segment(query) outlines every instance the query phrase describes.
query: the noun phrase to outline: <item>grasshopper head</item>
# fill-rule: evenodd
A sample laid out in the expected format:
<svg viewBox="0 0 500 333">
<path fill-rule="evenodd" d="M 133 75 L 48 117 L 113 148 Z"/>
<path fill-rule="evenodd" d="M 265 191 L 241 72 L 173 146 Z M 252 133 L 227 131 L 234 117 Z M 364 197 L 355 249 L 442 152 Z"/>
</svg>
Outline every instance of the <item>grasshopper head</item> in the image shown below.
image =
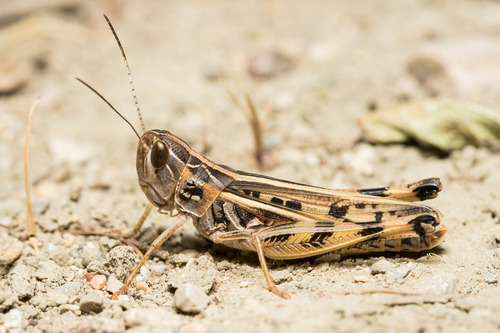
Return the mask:
<svg viewBox="0 0 500 333">
<path fill-rule="evenodd" d="M 141 188 L 149 200 L 156 206 L 160 208 L 167 208 L 171 207 L 174 193 L 179 179 L 189 157 L 189 148 L 186 143 L 166 131 L 160 130 L 150 130 L 143 134 L 138 144 L 136 165 L 139 182 Z"/>
</svg>

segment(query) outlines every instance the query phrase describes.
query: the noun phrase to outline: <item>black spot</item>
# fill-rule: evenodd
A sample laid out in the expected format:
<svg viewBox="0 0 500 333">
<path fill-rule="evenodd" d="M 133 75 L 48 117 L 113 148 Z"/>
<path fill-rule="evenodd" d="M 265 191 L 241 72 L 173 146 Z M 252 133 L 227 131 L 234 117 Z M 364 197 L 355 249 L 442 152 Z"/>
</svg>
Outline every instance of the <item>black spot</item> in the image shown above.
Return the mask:
<svg viewBox="0 0 500 333">
<path fill-rule="evenodd" d="M 180 193 L 179 194 L 179 198 L 182 200 L 188 200 L 191 198 L 184 193 L 182 192 Z"/>
<path fill-rule="evenodd" d="M 283 235 L 278 235 L 272 236 L 266 239 L 267 241 L 271 243 L 278 242 L 285 242 L 293 235 L 291 234 L 281 234 Z"/>
<path fill-rule="evenodd" d="M 415 223 L 413 227 L 414 231 L 420 236 L 424 236 L 426 234 L 425 230 L 420 223 Z"/>
<path fill-rule="evenodd" d="M 366 204 L 364 203 L 355 203 L 354 206 L 359 209 L 364 209 L 366 208 Z"/>
<path fill-rule="evenodd" d="M 327 238 L 332 236 L 334 234 L 331 232 L 316 232 L 318 233 L 314 233 L 312 237 L 310 238 L 309 243 L 313 244 L 315 247 L 314 243 L 318 243 L 322 245 L 324 244 L 324 240 Z"/>
<path fill-rule="evenodd" d="M 279 205 L 283 205 L 283 200 L 277 197 L 272 197 L 271 199 L 271 203 Z"/>
<path fill-rule="evenodd" d="M 435 198 L 440 190 L 440 183 L 438 179 L 429 179 L 424 182 L 424 183 L 413 190 L 416 194 L 415 196 L 422 201 L 430 199 Z"/>
<path fill-rule="evenodd" d="M 434 226 L 436 221 L 435 217 L 430 215 L 422 215 L 412 220 L 413 222 L 417 223 L 423 223 L 430 224 Z"/>
<path fill-rule="evenodd" d="M 252 195 L 254 198 L 259 198 L 261 193 L 258 191 L 254 191 L 253 190 Z"/>
<path fill-rule="evenodd" d="M 250 195 L 251 191 L 252 190 L 244 189 L 243 190 L 244 194 L 249 195 Z"/>
<path fill-rule="evenodd" d="M 414 224 L 413 227 L 414 231 L 420 236 L 425 236 L 426 234 L 425 229 L 422 225 L 422 223 L 429 224 L 433 225 L 431 226 L 436 226 L 439 222 L 436 221 L 435 217 L 434 217 L 430 215 L 422 215 L 408 222 L 408 224 Z"/>
<path fill-rule="evenodd" d="M 266 209 L 257 209 L 258 213 L 256 215 L 263 218 L 276 221 L 289 221 L 293 219 L 288 218 L 284 218 L 284 216 L 280 214 L 278 214 Z"/>
<path fill-rule="evenodd" d="M 371 227 L 364 229 L 358 232 L 358 235 L 365 236 L 367 236 L 375 234 L 380 232 L 384 229 L 381 227 Z"/>
<path fill-rule="evenodd" d="M 373 221 L 370 221 L 366 222 L 354 222 L 356 223 L 354 224 L 367 226 L 372 225 L 379 225 L 380 223 L 381 222 Z"/>
<path fill-rule="evenodd" d="M 420 186 L 413 191 L 416 192 L 416 197 L 420 200 L 422 201 L 434 198 L 437 196 L 437 188 L 433 186 Z"/>
<path fill-rule="evenodd" d="M 324 222 L 318 221 L 320 222 L 315 222 L 315 227 L 334 227 L 335 225 L 335 223 L 331 222 Z"/>
<path fill-rule="evenodd" d="M 334 204 L 331 204 L 330 209 L 328 213 L 328 215 L 332 216 L 336 218 L 341 218 L 345 216 L 347 214 L 349 207 L 348 205 L 338 206 L 336 206 L 336 203 L 332 203 Z"/>
<path fill-rule="evenodd" d="M 375 215 L 375 222 L 379 222 L 379 224 L 382 220 L 383 212 L 376 212 Z"/>
<path fill-rule="evenodd" d="M 182 192 L 180 194 L 181 199 L 186 200 L 188 200 L 192 198 L 193 197 L 199 197 L 201 200 L 203 197 L 203 190 L 200 188 L 195 187 L 195 188 L 188 187 L 184 187 L 182 190 Z"/>
<path fill-rule="evenodd" d="M 394 211 L 389 211 L 388 213 L 392 216 L 396 215 L 396 211 L 392 210 Z"/>
<path fill-rule="evenodd" d="M 376 209 L 378 205 L 379 204 L 371 204 L 371 207 L 374 209 Z"/>
<path fill-rule="evenodd" d="M 382 197 L 386 197 L 388 195 L 384 192 L 388 191 L 386 187 L 379 187 L 381 188 L 362 189 L 358 190 L 358 191 L 360 194 L 376 196 Z"/>
<path fill-rule="evenodd" d="M 302 208 L 302 204 L 300 202 L 292 201 L 286 201 L 285 206 L 291 209 L 300 211 Z"/>
<path fill-rule="evenodd" d="M 202 188 L 197 186 L 195 180 L 193 179 L 188 179 L 183 186 L 179 194 L 179 198 L 183 200 L 187 200 L 194 199 L 194 197 L 198 197 L 200 201 L 203 197 L 203 190 Z"/>
</svg>

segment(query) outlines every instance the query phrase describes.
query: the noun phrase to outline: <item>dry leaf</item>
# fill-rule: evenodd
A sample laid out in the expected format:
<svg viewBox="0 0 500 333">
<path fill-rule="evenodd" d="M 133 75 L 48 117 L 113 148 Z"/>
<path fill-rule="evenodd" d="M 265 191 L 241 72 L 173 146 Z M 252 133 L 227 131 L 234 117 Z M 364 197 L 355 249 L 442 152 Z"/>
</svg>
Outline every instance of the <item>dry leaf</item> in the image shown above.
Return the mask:
<svg viewBox="0 0 500 333">
<path fill-rule="evenodd" d="M 393 108 L 377 111 L 360 119 L 360 124 L 368 140 L 375 143 L 393 143 L 416 142 L 421 146 L 434 148 L 444 152 L 461 149 L 468 145 L 480 146 L 500 140 L 500 112 L 496 111 L 471 103 L 446 99 L 432 99 L 417 102 L 402 104 Z"/>
</svg>

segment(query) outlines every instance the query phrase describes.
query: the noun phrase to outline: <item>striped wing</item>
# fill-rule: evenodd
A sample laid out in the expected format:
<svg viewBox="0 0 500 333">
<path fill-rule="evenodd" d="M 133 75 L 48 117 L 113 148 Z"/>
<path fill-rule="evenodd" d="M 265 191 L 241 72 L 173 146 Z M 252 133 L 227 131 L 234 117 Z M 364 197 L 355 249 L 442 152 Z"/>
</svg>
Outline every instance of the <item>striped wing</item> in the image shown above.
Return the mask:
<svg viewBox="0 0 500 333">
<path fill-rule="evenodd" d="M 220 198 L 236 204 L 265 221 L 270 219 L 269 224 L 293 222 L 329 222 L 373 225 L 387 222 L 391 220 L 424 215 L 429 215 L 439 220 L 438 212 L 425 205 L 394 199 L 339 190 L 332 190 L 284 181 L 255 175 L 241 174 L 224 190 Z"/>
</svg>

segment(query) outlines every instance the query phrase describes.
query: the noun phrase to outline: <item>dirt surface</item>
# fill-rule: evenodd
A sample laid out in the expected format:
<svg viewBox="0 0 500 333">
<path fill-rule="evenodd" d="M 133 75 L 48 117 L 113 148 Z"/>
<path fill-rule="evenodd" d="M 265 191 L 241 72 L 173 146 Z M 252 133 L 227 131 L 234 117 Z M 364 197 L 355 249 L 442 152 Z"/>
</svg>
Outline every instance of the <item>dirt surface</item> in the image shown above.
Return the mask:
<svg viewBox="0 0 500 333">
<path fill-rule="evenodd" d="M 0 267 L 0 332 L 170 332 L 326 332 L 466 332 L 497 332 L 500 328 L 500 250 L 497 245 L 500 240 L 500 153 L 492 149 L 469 147 L 443 157 L 414 146 L 377 146 L 363 142 L 356 120 L 376 108 L 382 108 L 435 95 L 453 97 L 500 109 L 499 78 L 484 61 L 467 60 L 482 71 L 450 73 L 442 80 L 427 80 L 448 69 L 435 52 L 432 58 L 422 52 L 429 43 L 446 47 L 448 41 L 500 38 L 500 1 L 439 1 L 146 1 L 3 1 L 0 19 L 1 92 L 0 101 L 0 242 L 2 248 L 23 238 L 26 215 L 23 167 L 24 142 L 27 112 L 37 96 L 42 97 L 33 121 L 30 164 L 34 213 L 39 230 L 39 256 L 27 241 L 21 256 L 10 265 Z M 153 258 L 126 297 L 111 301 L 111 291 L 125 278 L 139 258 L 132 249 L 108 237 L 67 235 L 60 231 L 78 228 L 131 228 L 148 203 L 137 183 L 135 168 L 136 135 L 101 100 L 73 78 L 79 77 L 90 83 L 139 129 L 121 55 L 101 14 L 109 15 L 127 52 L 147 128 L 169 129 L 198 151 L 206 145 L 206 156 L 212 160 L 239 169 L 330 188 L 352 188 L 402 184 L 429 177 L 440 177 L 444 184 L 443 193 L 428 204 L 442 211 L 449 238 L 437 249 L 420 255 L 392 254 L 341 259 L 334 256 L 289 262 L 269 261 L 273 280 L 293 296 L 288 301 L 269 293 L 256 255 L 213 245 L 200 237 L 190 222 L 164 244 L 162 256 Z M 261 113 L 272 103 L 265 134 L 267 170 L 259 170 L 252 156 L 253 138 L 244 118 L 215 77 L 220 73 L 239 97 L 248 92 Z M 183 283 L 191 283 L 194 300 L 193 309 L 204 304 L 203 294 L 208 295 L 208 305 L 198 314 L 182 314 L 174 302 L 174 293 Z M 155 212 L 147 221 L 139 240 L 147 245 L 172 219 Z M 414 71 L 415 58 L 422 61 L 428 71 Z M 469 48 L 456 52 L 458 58 Z"/>
</svg>

